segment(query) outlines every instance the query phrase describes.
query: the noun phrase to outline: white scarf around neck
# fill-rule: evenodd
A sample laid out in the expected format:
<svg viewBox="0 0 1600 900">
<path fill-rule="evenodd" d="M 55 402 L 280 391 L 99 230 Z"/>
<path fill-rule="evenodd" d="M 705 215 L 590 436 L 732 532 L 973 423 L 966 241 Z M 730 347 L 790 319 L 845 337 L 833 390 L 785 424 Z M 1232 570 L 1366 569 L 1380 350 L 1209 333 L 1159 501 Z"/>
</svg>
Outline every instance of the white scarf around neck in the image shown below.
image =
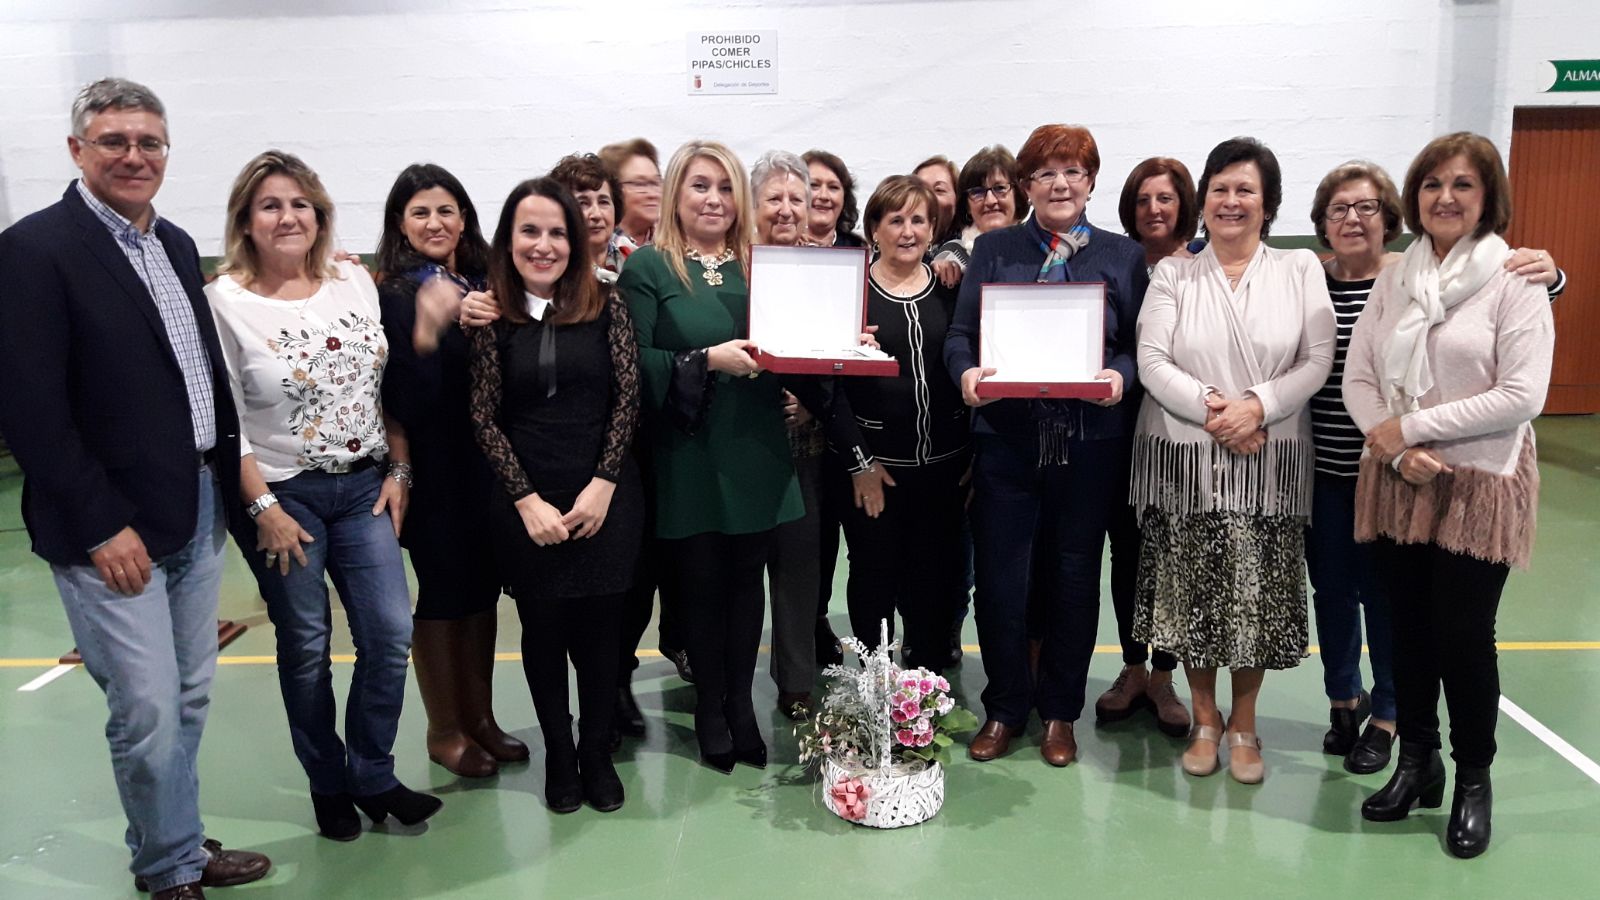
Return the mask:
<svg viewBox="0 0 1600 900">
<path fill-rule="evenodd" d="M 1494 233 L 1481 238 L 1461 238 L 1441 261 L 1437 258 L 1431 238 L 1423 234 L 1407 248 L 1401 261 L 1401 290 L 1407 304 L 1382 351 L 1382 389 L 1391 414 L 1401 415 L 1418 409 L 1420 398 L 1435 385 L 1427 350 L 1427 336 L 1432 327 L 1443 321 L 1448 310 L 1477 292 L 1503 265 L 1510 251 L 1505 241 Z"/>
</svg>

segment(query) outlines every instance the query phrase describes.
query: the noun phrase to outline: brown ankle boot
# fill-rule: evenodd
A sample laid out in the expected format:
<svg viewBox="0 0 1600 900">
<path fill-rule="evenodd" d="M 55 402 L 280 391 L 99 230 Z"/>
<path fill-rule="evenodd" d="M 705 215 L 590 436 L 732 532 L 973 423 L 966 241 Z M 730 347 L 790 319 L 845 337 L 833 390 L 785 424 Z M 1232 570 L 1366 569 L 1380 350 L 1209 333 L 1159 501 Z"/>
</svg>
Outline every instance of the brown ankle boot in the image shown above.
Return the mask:
<svg viewBox="0 0 1600 900">
<path fill-rule="evenodd" d="M 463 700 L 461 660 L 451 651 L 460 643 L 457 637 L 463 625 L 457 620 L 415 619 L 413 626 L 412 660 L 428 720 L 426 743 L 429 758 L 457 776 L 472 778 L 489 777 L 499 772 L 494 758 L 465 733 L 462 726 L 462 708 Z"/>
<path fill-rule="evenodd" d="M 503 731 L 497 723 L 492 710 L 492 684 L 497 626 L 497 611 L 491 609 L 462 621 L 465 628 L 461 645 L 461 665 L 463 669 L 463 692 L 465 700 L 462 719 L 465 732 L 496 760 L 503 763 L 528 761 L 530 754 L 527 745 Z"/>
</svg>

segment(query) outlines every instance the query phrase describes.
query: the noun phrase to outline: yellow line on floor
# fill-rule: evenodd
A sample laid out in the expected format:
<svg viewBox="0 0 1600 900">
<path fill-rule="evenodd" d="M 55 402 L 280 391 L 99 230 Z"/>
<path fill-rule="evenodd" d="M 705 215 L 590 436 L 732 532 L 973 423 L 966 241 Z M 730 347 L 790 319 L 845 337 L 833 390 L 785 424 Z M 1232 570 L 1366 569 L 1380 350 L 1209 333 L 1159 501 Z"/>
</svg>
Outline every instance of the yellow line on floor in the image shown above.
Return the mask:
<svg viewBox="0 0 1600 900">
<path fill-rule="evenodd" d="M 1497 648 L 1502 651 L 1600 651 L 1600 641 L 1512 641 L 1498 643 Z M 276 665 L 276 656 L 258 655 L 223 655 L 218 658 L 218 664 L 231 666 Z M 15 668 L 50 668 L 59 664 L 56 658 L 0 658 L 0 669 Z M 520 662 L 523 656 L 518 652 L 497 652 L 494 659 L 499 662 Z M 1095 654 L 1121 654 L 1120 645 L 1097 645 L 1094 649 Z M 339 663 L 354 663 L 354 654 L 334 654 L 331 661 Z M 660 651 L 640 649 L 637 654 L 642 657 L 661 658 Z M 964 652 L 975 654 L 981 653 L 978 644 L 963 645 Z M 1318 645 L 1311 645 L 1309 652 L 1315 654 L 1320 652 Z M 768 652 L 770 647 L 761 646 L 761 651 Z"/>
</svg>

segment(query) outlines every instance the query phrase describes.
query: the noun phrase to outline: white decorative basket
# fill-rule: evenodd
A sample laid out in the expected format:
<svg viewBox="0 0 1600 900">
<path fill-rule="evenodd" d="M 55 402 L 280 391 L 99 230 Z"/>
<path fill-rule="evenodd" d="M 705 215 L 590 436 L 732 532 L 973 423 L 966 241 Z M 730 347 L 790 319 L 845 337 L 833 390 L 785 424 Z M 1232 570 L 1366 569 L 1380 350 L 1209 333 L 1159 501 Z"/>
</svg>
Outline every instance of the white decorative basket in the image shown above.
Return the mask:
<svg viewBox="0 0 1600 900">
<path fill-rule="evenodd" d="M 933 817 L 941 808 L 944 798 L 944 774 L 939 762 L 930 762 L 924 767 L 913 768 L 902 764 L 893 765 L 887 770 L 870 770 L 842 765 L 831 757 L 824 757 L 822 769 L 823 801 L 830 811 L 844 819 L 870 827 L 888 829 L 920 823 Z M 866 812 L 864 819 L 852 820 L 839 809 L 831 789 L 833 785 L 850 778 L 858 778 L 867 789 Z"/>
</svg>

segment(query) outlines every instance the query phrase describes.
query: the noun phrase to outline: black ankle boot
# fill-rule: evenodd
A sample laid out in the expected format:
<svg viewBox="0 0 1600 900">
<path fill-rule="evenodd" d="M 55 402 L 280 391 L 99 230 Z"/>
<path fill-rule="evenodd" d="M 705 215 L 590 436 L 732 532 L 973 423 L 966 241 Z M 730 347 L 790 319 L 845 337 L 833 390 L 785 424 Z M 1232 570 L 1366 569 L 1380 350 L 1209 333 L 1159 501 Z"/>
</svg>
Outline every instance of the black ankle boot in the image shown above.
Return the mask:
<svg viewBox="0 0 1600 900">
<path fill-rule="evenodd" d="M 362 830 L 359 816 L 350 796 L 344 793 L 329 795 L 320 794 L 313 791 L 311 795 L 315 816 L 320 834 L 327 838 L 343 842 L 354 840 L 361 836 Z"/>
<path fill-rule="evenodd" d="M 1362 804 L 1362 817 L 1370 821 L 1384 822 L 1403 820 L 1414 806 L 1433 809 L 1441 806 L 1446 777 L 1439 753 L 1436 748 L 1419 746 L 1402 741 L 1398 764 L 1394 774 L 1386 785 Z"/>
<path fill-rule="evenodd" d="M 610 812 L 621 808 L 624 802 L 624 788 L 608 752 L 585 753 L 580 757 L 580 768 L 583 796 L 592 807 L 600 812 Z"/>
<path fill-rule="evenodd" d="M 1323 740 L 1323 749 L 1325 754 L 1340 756 L 1346 756 L 1354 748 L 1359 737 L 1362 723 L 1370 714 L 1370 697 L 1364 690 L 1359 696 L 1357 706 L 1353 708 L 1330 708 L 1330 728 L 1326 733 Z"/>
<path fill-rule="evenodd" d="M 577 750 L 574 745 L 569 724 L 566 728 L 543 729 L 546 755 L 545 764 L 546 779 L 545 786 L 545 795 L 548 807 L 554 812 L 566 814 L 575 811 L 582 806 L 584 793 L 580 778 Z"/>
<path fill-rule="evenodd" d="M 386 791 L 373 795 L 351 797 L 353 803 L 369 816 L 375 824 L 380 823 L 391 814 L 404 825 L 410 826 L 418 824 L 430 817 L 442 808 L 444 802 L 437 797 L 412 790 L 399 783 Z"/>
<path fill-rule="evenodd" d="M 1492 794 L 1489 768 L 1457 766 L 1454 795 L 1447 833 L 1447 846 L 1452 855 L 1465 859 L 1476 857 L 1485 851 L 1490 843 Z"/>
</svg>

